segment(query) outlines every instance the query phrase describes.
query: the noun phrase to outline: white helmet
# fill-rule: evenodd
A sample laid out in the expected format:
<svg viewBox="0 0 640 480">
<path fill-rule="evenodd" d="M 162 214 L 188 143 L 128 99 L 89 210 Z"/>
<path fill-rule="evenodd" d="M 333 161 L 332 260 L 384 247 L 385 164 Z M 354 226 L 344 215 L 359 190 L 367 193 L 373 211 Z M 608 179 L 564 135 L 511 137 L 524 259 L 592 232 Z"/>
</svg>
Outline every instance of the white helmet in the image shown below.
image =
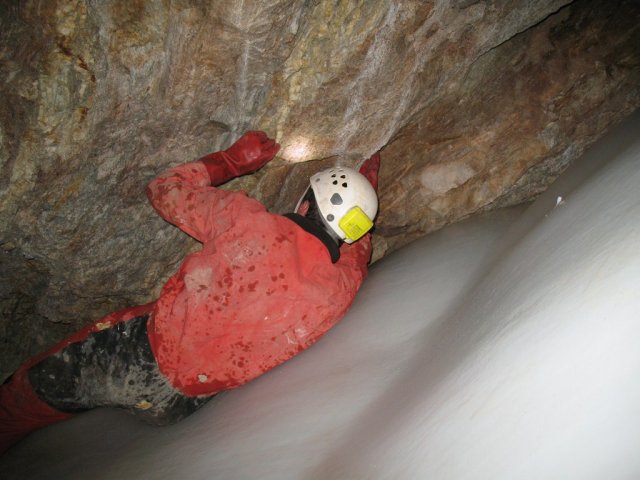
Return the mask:
<svg viewBox="0 0 640 480">
<path fill-rule="evenodd" d="M 317 173 L 310 178 L 310 187 L 313 191 L 318 209 L 326 225 L 341 239 L 346 243 L 351 244 L 360 238 L 372 228 L 374 219 L 378 210 L 378 200 L 376 192 L 366 177 L 355 170 L 347 167 L 333 167 Z M 304 194 L 295 210 L 297 210 L 305 196 Z"/>
</svg>

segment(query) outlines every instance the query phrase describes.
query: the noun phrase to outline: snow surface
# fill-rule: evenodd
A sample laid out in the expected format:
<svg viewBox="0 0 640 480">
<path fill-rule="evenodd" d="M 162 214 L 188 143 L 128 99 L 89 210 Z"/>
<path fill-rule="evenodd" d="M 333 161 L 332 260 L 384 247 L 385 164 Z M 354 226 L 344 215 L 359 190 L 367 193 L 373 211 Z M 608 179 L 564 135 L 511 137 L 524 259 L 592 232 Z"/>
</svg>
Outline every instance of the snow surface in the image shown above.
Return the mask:
<svg viewBox="0 0 640 480">
<path fill-rule="evenodd" d="M 33 434 L 0 459 L 1 478 L 112 479 L 510 479 L 640 479 L 640 125 L 640 112 L 599 143 L 531 206 L 505 210 L 444 229 L 377 263 L 346 318 L 311 349 L 245 387 L 220 395 L 192 417 L 173 427 L 149 427 L 116 410 L 97 410 Z"/>
</svg>

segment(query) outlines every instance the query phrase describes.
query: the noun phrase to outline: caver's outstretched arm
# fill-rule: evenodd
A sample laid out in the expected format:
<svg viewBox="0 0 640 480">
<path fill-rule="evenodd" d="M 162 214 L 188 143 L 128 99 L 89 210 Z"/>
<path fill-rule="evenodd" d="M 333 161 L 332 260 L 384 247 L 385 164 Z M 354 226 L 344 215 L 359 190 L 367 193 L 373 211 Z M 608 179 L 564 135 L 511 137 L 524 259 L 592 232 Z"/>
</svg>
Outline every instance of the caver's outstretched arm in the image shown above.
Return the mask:
<svg viewBox="0 0 640 480">
<path fill-rule="evenodd" d="M 263 132 L 252 131 L 245 134 L 227 150 L 210 154 L 197 161 L 181 165 L 170 169 L 156 177 L 147 187 L 147 194 L 152 205 L 163 218 L 198 240 L 203 242 L 225 230 L 227 219 L 223 212 L 234 202 L 247 202 L 246 208 L 263 208 L 258 202 L 249 200 L 244 194 L 213 188 L 239 176 L 252 172 L 262 167 L 275 156 L 280 146 Z"/>
<path fill-rule="evenodd" d="M 373 155 L 360 166 L 359 172 L 367 178 L 377 193 L 378 187 L 378 179 L 380 164 L 380 156 L 379 152 Z"/>
</svg>

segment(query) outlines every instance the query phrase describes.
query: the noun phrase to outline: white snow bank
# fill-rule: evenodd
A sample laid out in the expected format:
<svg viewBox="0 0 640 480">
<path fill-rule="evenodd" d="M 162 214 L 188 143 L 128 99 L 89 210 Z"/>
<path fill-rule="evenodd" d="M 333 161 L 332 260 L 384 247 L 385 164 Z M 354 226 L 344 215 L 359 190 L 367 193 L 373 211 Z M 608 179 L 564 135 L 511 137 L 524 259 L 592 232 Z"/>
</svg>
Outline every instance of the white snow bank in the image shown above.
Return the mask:
<svg viewBox="0 0 640 480">
<path fill-rule="evenodd" d="M 376 264 L 349 314 L 338 326 L 307 352 L 243 388 L 219 396 L 194 416 L 173 427 L 151 428 L 118 411 L 98 410 L 33 434 L 0 460 L 2 478 L 183 479 L 537 479 L 640 479 L 640 138 L 640 113 L 602 140 L 531 207 L 507 210 L 447 228 L 418 242 Z"/>
</svg>

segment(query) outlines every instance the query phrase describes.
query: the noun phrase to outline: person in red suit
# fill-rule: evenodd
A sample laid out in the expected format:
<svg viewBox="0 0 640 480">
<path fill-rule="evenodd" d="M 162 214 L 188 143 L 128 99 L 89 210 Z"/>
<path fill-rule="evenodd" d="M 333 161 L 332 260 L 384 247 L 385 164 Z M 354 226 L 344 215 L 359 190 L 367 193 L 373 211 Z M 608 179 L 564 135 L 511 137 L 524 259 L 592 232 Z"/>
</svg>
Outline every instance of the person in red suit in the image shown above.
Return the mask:
<svg viewBox="0 0 640 480">
<path fill-rule="evenodd" d="M 263 132 L 248 132 L 228 149 L 173 168 L 156 177 L 146 189 L 153 208 L 164 218 L 203 244 L 201 250 L 186 257 L 176 273 L 165 284 L 157 301 L 112 313 L 66 339 L 44 353 L 28 360 L 0 387 L 0 453 L 32 431 L 91 408 L 106 406 L 126 409 L 150 423 L 161 425 L 173 423 L 192 413 L 219 392 L 241 386 L 311 346 L 346 313 L 365 277 L 371 254 L 370 230 L 378 207 L 376 192 L 380 158 L 378 153 L 365 162 L 359 172 L 340 165 L 313 175 L 307 190 L 291 215 L 270 214 L 263 204 L 243 193 L 215 188 L 229 180 L 261 168 L 275 156 L 280 146 Z"/>
</svg>

